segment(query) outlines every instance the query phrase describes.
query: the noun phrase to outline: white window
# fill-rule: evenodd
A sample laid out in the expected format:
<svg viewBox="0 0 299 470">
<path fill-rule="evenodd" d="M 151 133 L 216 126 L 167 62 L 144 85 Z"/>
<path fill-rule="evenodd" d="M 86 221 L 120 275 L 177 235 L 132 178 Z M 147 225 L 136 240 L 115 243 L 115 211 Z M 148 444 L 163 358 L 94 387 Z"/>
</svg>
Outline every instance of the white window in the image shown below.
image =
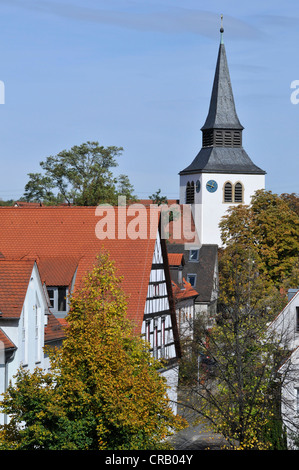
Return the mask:
<svg viewBox="0 0 299 470">
<path fill-rule="evenodd" d="M 65 286 L 61 286 L 57 287 L 48 287 L 47 289 L 50 302 L 50 305 L 53 310 L 53 311 L 60 312 L 66 312 L 67 310 L 67 287 Z"/>
<path fill-rule="evenodd" d="M 23 308 L 22 315 L 22 364 L 24 365 L 28 364 L 28 334 L 27 315 L 27 310 L 24 306 Z"/>
<path fill-rule="evenodd" d="M 40 362 L 41 358 L 41 309 L 39 301 L 37 297 L 36 296 L 35 313 L 35 363 Z"/>
</svg>

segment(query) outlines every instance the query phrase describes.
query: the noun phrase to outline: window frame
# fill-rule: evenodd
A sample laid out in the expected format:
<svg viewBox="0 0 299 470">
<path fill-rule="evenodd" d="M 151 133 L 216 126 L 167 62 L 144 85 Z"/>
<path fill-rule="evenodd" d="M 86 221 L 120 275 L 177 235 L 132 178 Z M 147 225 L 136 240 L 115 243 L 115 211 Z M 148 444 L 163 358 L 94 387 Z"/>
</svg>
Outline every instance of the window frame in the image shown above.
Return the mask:
<svg viewBox="0 0 299 470">
<path fill-rule="evenodd" d="M 237 181 L 234 185 L 233 195 L 234 203 L 240 204 L 243 203 L 244 199 L 244 188 L 243 184 L 239 181 Z M 239 185 L 240 185 L 241 189 L 241 200 L 236 200 L 236 186 Z"/>
<path fill-rule="evenodd" d="M 197 274 L 193 273 L 187 273 L 186 278 L 187 282 L 190 283 L 191 286 L 194 287 L 195 287 L 197 279 Z M 194 277 L 194 283 L 192 284 L 189 279 L 190 279 L 190 275 L 192 277 Z"/>
<path fill-rule="evenodd" d="M 233 194 L 234 190 L 233 185 L 230 181 L 226 181 L 224 184 L 223 189 L 223 202 L 226 203 L 232 203 L 233 201 Z M 228 199 L 226 195 L 226 192 L 228 188 L 229 185 L 230 187 L 230 198 Z"/>
<path fill-rule="evenodd" d="M 66 313 L 68 310 L 68 304 L 67 300 L 68 292 L 68 286 L 47 286 L 48 298 L 49 296 L 50 304 L 50 308 L 51 310 L 52 308 L 53 312 L 61 313 Z M 65 306 L 65 310 L 63 310 L 59 309 L 59 290 L 62 290 L 60 289 L 65 289 L 65 297 L 64 302 Z M 54 292 L 53 293 L 53 297 L 51 296 L 50 298 L 49 294 L 49 290 Z"/>
<path fill-rule="evenodd" d="M 195 186 L 194 181 L 188 181 L 186 185 L 186 204 L 194 204 L 195 192 Z"/>
<path fill-rule="evenodd" d="M 193 249 L 190 249 L 189 252 L 189 261 L 192 262 L 198 262 L 199 258 L 199 249 L 195 249 L 197 248 Z M 191 252 L 196 252 L 196 258 L 192 259 L 191 256 Z"/>
</svg>

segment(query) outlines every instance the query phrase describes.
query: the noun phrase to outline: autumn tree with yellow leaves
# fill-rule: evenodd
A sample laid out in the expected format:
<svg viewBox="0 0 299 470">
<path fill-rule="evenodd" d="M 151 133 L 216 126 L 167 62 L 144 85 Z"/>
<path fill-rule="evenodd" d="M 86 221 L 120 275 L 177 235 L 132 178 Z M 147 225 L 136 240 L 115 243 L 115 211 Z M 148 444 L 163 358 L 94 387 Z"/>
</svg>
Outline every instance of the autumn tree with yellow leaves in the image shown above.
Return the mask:
<svg viewBox="0 0 299 470">
<path fill-rule="evenodd" d="M 133 334 L 132 326 L 126 316 L 127 300 L 121 288 L 121 280 L 116 276 L 114 264 L 106 253 L 100 255 L 94 269 L 86 275 L 82 287 L 76 291 L 70 300 L 70 310 L 67 316 L 67 336 L 61 349 L 49 350 L 52 367 L 51 372 L 45 373 L 38 369 L 31 374 L 23 368 L 19 371 L 14 384 L 9 386 L 2 403 L 2 411 L 10 416 L 10 423 L 3 427 L 0 433 L 0 449 L 59 449 L 120 450 L 157 449 L 165 447 L 165 438 L 174 430 L 179 429 L 184 425 L 178 416 L 174 415 L 167 397 L 167 385 L 157 370 L 161 365 L 151 355 L 143 339 Z"/>
</svg>

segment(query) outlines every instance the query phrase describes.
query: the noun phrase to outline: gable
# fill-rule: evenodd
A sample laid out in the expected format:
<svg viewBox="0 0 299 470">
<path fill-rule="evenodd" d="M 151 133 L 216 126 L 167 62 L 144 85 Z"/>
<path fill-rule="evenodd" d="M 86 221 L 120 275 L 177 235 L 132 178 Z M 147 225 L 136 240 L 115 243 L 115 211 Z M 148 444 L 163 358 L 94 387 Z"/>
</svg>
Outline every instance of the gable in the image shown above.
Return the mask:
<svg viewBox="0 0 299 470">
<path fill-rule="evenodd" d="M 34 261 L 24 260 L 6 260 L 1 257 L 0 262 L 0 318 L 20 318 L 21 313 L 34 265 Z"/>
<path fill-rule="evenodd" d="M 118 238 L 118 232 L 114 239 L 98 239 L 96 232 L 96 226 L 100 219 L 96 214 L 96 207 L 80 207 L 72 206 L 67 207 L 14 208 L 6 207 L 0 208 L 0 220 L 2 229 L 0 244 L 0 250 L 5 257 L 22 258 L 32 256 L 38 256 L 38 262 L 44 277 L 56 286 L 61 280 L 61 275 L 66 277 L 67 283 L 75 273 L 74 289 L 78 288 L 83 275 L 92 268 L 96 261 L 97 255 L 103 250 L 107 250 L 115 263 L 117 276 L 123 276 L 122 287 L 128 298 L 128 316 L 136 326 L 137 330 L 141 331 L 148 285 L 153 258 L 156 238 L 149 234 L 158 233 L 159 217 L 150 220 L 149 209 L 144 208 L 138 219 L 139 223 L 147 237 L 130 239 L 122 228 L 128 228 L 134 217 L 127 217 L 125 224 L 121 229 L 123 238 Z M 113 208 L 117 222 L 118 218 L 118 207 Z M 68 260 L 65 267 L 62 260 Z M 74 273 L 76 263 L 78 268 Z M 53 269 L 50 267 L 53 260 Z"/>
</svg>

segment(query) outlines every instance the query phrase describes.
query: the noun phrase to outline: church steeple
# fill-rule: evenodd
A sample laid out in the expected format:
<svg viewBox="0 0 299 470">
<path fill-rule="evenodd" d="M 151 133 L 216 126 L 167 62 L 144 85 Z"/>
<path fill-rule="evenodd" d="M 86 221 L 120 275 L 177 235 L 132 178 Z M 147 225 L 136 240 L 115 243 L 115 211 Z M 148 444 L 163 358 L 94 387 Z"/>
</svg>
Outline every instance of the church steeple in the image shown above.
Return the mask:
<svg viewBox="0 0 299 470">
<path fill-rule="evenodd" d="M 191 164 L 186 168 L 180 172 L 181 175 L 199 172 L 258 174 L 265 174 L 265 171 L 256 166 L 249 157 L 243 148 L 242 143 L 242 132 L 244 128 L 241 124 L 236 111 L 230 76 L 223 37 L 224 29 L 221 23 L 220 34 L 220 42 L 213 85 L 209 109 L 206 120 L 202 128 L 202 148 Z"/>
<path fill-rule="evenodd" d="M 256 191 L 265 188 L 265 171 L 255 165 L 244 149 L 242 142 L 243 127 L 240 122 L 236 111 L 223 37 L 224 29 L 221 21 L 219 48 L 208 114 L 202 129 L 202 146 L 196 157 L 184 170 L 180 171 L 180 204 L 190 204 L 200 243 L 222 245 L 221 234 L 219 224 L 223 216 L 227 215 L 227 209 L 234 204 L 243 204 L 250 205 L 252 197 Z"/>
<path fill-rule="evenodd" d="M 226 55 L 225 46 L 223 40 L 223 34 L 224 30 L 222 24 L 220 29 L 221 37 L 211 97 L 209 111 L 205 123 L 202 128 L 203 136 L 203 147 L 218 146 L 223 146 L 240 147 L 242 144 L 242 130 L 244 129 L 240 122 L 236 112 L 229 71 Z"/>
</svg>

